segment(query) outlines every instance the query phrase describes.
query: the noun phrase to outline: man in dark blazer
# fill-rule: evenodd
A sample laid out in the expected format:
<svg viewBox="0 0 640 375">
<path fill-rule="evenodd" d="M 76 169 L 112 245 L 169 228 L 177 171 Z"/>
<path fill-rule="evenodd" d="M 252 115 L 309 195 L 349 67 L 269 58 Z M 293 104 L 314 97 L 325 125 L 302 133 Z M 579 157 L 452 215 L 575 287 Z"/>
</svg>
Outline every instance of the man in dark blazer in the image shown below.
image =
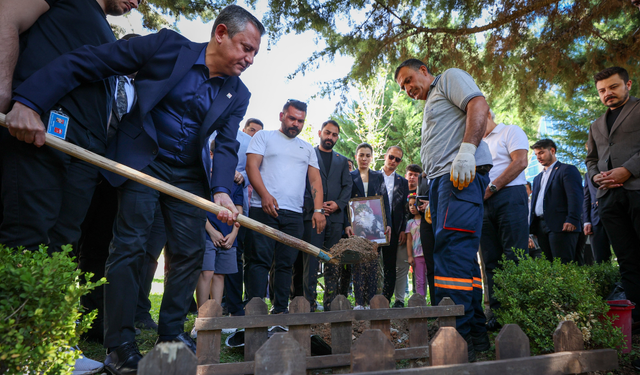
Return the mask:
<svg viewBox="0 0 640 375">
<path fill-rule="evenodd" d="M 578 240 L 581 229 L 582 202 L 583 196 L 580 173 L 575 166 L 564 164 L 558 161 L 555 155 L 557 148 L 554 142 L 549 139 L 541 139 L 531 146 L 540 164 L 544 167 L 544 171 L 534 178 L 532 194 L 530 220 L 530 233 L 537 237 L 541 249 L 547 259 L 560 258 L 564 264 L 574 260 Z M 536 257 L 540 254 L 531 254 Z"/>
<path fill-rule="evenodd" d="M 340 125 L 331 119 L 323 123 L 319 132 L 320 143 L 315 149 L 318 160 L 323 187 L 323 207 L 325 211 L 326 223 L 324 231 L 319 234 L 312 226 L 312 217 L 314 209 L 310 185 L 308 180 L 306 186 L 303 215 L 304 221 L 304 231 L 303 240 L 323 249 L 329 249 L 340 240 L 345 218 L 344 213 L 351 194 L 352 186 L 352 179 L 349 173 L 347 158 L 332 150 L 339 137 Z M 310 304 L 313 312 L 316 306 L 316 298 L 317 278 L 319 263 L 316 257 L 300 252 L 298 260 L 294 266 L 294 283 L 297 275 L 301 276 L 303 294 Z M 338 293 L 340 272 L 339 266 L 326 263 L 324 267 L 324 288 L 323 306 L 325 311 L 329 311 L 331 302 Z"/>
<path fill-rule="evenodd" d="M 609 109 L 591 125 L 587 146 L 588 152 L 586 160 L 589 177 L 598 189 L 596 196 L 600 218 L 608 234 L 619 264 L 622 282 L 628 299 L 637 304 L 640 303 L 640 253 L 637 248 L 640 241 L 640 125 L 640 99 L 628 95 L 631 84 L 628 73 L 625 69 L 618 67 L 604 69 L 594 76 L 601 102 Z M 640 309 L 631 310 L 635 322 L 640 321 Z"/>
<path fill-rule="evenodd" d="M 390 302 L 395 289 L 397 250 L 399 244 L 404 245 L 406 240 L 406 207 L 407 197 L 409 193 L 408 181 L 403 177 L 396 173 L 396 169 L 402 160 L 403 154 L 403 150 L 398 146 L 391 146 L 384 156 L 384 165 L 381 171 L 389 197 L 391 222 L 387 225 L 391 226 L 391 236 L 389 245 L 382 247 L 382 256 L 384 277 L 383 280 L 383 294 Z"/>
<path fill-rule="evenodd" d="M 598 205 L 597 194 L 598 190 L 586 173 L 584 179 L 583 221 L 584 219 L 583 230 L 584 234 L 590 239 L 590 244 L 593 255 L 593 260 L 598 263 L 608 261 L 611 257 L 611 244 L 608 235 L 600 218 L 598 211 Z"/>
<path fill-rule="evenodd" d="M 137 73 L 135 84 L 138 100 L 131 113 L 123 118 L 114 140 L 109 146 L 107 154 L 110 158 L 204 198 L 210 198 L 228 209 L 217 218 L 231 224 L 238 214 L 229 196 L 232 187 L 237 161 L 237 129 L 248 105 L 250 92 L 238 77 L 251 63 L 258 51 L 264 28 L 254 16 L 239 6 L 229 6 L 221 11 L 216 19 L 209 43 L 193 43 L 177 33 L 165 29 L 156 34 L 94 47 L 83 47 L 61 57 L 34 74 L 14 91 L 17 103 L 7 117 L 8 124 L 14 127 L 16 133 L 31 134 L 44 131 L 38 112 L 53 106 L 58 98 L 82 83 L 102 80 L 110 76 Z M 182 341 L 195 352 L 195 344 L 184 331 L 183 325 L 202 265 L 205 243 L 204 225 L 206 216 L 203 210 L 108 172 L 107 177 L 113 185 L 119 187 L 119 209 L 106 268 L 108 284 L 105 289 L 105 347 L 109 350 L 104 364 L 115 374 L 135 372 L 141 356 L 135 343 L 134 319 L 139 285 L 139 274 L 145 253 L 145 244 L 157 204 L 161 207 L 166 226 L 168 243 L 166 248 L 170 261 L 158 326 L 159 341 Z M 212 174 L 208 139 L 214 130 L 218 133 Z"/>
</svg>

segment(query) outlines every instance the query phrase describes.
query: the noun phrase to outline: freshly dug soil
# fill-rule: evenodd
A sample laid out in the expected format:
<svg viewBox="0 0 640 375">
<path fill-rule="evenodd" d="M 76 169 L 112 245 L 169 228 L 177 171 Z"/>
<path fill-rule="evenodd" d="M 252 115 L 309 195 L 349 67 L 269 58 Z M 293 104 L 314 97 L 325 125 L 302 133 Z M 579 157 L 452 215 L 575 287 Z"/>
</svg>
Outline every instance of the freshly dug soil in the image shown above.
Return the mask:
<svg viewBox="0 0 640 375">
<path fill-rule="evenodd" d="M 377 250 L 378 248 L 378 244 L 361 237 L 354 236 L 347 238 L 343 238 L 329 250 L 333 258 L 340 258 L 341 254 L 348 250 L 350 250 L 361 254 L 362 262 L 369 262 L 378 259 L 379 255 Z"/>
</svg>

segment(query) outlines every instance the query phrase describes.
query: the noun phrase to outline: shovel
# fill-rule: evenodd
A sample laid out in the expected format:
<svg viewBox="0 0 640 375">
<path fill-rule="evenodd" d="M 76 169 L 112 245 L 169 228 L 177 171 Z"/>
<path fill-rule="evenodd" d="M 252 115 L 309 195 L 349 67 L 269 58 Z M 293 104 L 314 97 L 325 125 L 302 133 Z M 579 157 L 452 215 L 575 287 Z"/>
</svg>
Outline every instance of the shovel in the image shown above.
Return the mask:
<svg viewBox="0 0 640 375">
<path fill-rule="evenodd" d="M 46 133 L 46 145 L 53 148 L 99 167 L 127 178 L 193 205 L 204 210 L 217 215 L 222 211 L 227 209 L 208 200 L 183 190 L 122 164 L 116 162 Z M 341 263 L 345 264 L 358 263 L 362 261 L 361 256 L 358 252 L 350 250 L 345 251 L 339 258 L 334 258 L 328 253 L 306 242 L 256 221 L 244 215 L 238 215 L 237 222 L 241 225 L 287 245 L 314 256 L 321 261 L 337 265 Z M 7 127 L 5 120 L 5 114 L 0 113 L 0 125 Z"/>
</svg>

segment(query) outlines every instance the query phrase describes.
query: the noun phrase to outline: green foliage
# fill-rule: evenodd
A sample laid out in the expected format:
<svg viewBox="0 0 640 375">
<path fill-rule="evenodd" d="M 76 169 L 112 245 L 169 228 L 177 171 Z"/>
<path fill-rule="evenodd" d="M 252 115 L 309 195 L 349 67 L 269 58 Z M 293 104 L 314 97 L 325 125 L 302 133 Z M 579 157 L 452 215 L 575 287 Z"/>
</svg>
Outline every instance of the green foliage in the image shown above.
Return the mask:
<svg viewBox="0 0 640 375">
<path fill-rule="evenodd" d="M 390 71 L 391 67 L 387 65 L 380 68 L 377 76 L 364 83 L 355 82 L 354 87 L 357 92 L 357 97 L 349 103 L 335 111 L 333 117 L 341 126 L 341 134 L 339 142 L 335 145 L 335 150 L 355 161 L 355 150 L 358 144 L 365 142 L 369 143 L 373 148 L 373 161 L 371 168 L 375 170 L 380 169 L 383 164 L 383 155 L 390 146 L 400 146 L 404 151 L 403 161 L 398 167 L 397 172 L 402 175 L 409 164 L 420 164 L 420 152 L 422 113 L 424 102 L 411 100 L 405 93 L 401 92 Z"/>
<path fill-rule="evenodd" d="M 44 245 L 37 252 L 20 249 L 14 250 L 0 244 L 0 374 L 70 374 L 72 366 L 79 353 L 68 349 L 77 345 L 81 333 L 87 330 L 95 316 L 95 312 L 81 316 L 79 301 L 80 297 L 99 285 L 105 284 L 105 278 L 93 284 L 89 280 L 92 274 L 85 274 L 86 283 L 79 284 L 81 272 L 70 257 L 71 245 L 63 246 L 63 251 L 49 256 Z"/>
<path fill-rule="evenodd" d="M 496 270 L 495 280 L 495 296 L 502 305 L 498 313 L 498 321 L 502 324 L 518 324 L 530 340 L 531 349 L 534 354 L 553 352 L 553 333 L 561 320 L 573 320 L 583 333 L 586 348 L 615 348 L 623 342 L 620 330 L 613 327 L 611 321 L 606 315 L 608 307 L 602 296 L 607 292 L 611 282 L 619 278 L 616 267 L 610 263 L 593 266 L 579 266 L 575 263 L 563 264 L 556 258 L 551 262 L 545 259 L 534 259 L 519 250 L 519 263 L 504 259 L 502 269 Z"/>
</svg>

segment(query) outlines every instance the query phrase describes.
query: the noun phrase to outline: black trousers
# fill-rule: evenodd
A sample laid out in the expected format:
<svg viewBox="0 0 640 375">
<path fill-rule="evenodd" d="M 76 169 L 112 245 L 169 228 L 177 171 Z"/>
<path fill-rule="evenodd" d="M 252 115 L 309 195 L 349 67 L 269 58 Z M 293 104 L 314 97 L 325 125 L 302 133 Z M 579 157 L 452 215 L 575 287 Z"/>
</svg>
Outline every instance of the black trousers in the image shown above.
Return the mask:
<svg viewBox="0 0 640 375">
<path fill-rule="evenodd" d="M 49 245 L 49 252 L 59 251 L 63 245 L 70 244 L 76 249 L 81 235 L 80 228 L 89 207 L 99 176 L 98 168 L 88 163 L 72 157 L 47 146 L 39 147 L 18 140 L 12 136 L 6 134 L 3 138 L 1 151 L 2 155 L 2 184 L 1 197 L 3 208 L 3 219 L 0 228 L 0 242 L 11 247 L 23 246 L 30 250 L 37 250 L 40 244 Z M 89 131 L 77 124 L 68 128 L 67 141 L 101 155 L 105 152 L 106 144 Z"/>
<path fill-rule="evenodd" d="M 531 227 L 532 234 L 536 235 L 542 252 L 549 261 L 553 260 L 555 258 L 560 258 L 563 263 L 568 263 L 575 260 L 575 255 L 579 237 L 579 232 L 554 232 L 550 231 L 544 220 L 538 217 L 534 217 Z"/>
<path fill-rule="evenodd" d="M 111 243 L 105 271 L 109 283 L 105 286 L 105 347 L 113 347 L 135 340 L 134 324 L 140 283 L 140 279 L 146 253 L 146 246 L 155 218 L 156 209 L 159 203 L 165 223 L 167 242 L 165 249 L 166 258 L 169 262 L 169 270 L 165 278 L 165 288 L 159 316 L 158 333 L 161 339 L 171 339 L 185 331 L 183 324 L 188 311 L 202 266 L 205 246 L 205 211 L 133 181 L 126 181 L 118 190 L 119 208 L 114 227 L 114 237 Z M 173 166 L 157 159 L 141 171 L 201 197 L 208 198 L 206 177 L 200 165 L 186 167 Z"/>
<path fill-rule="evenodd" d="M 625 190 L 624 188 L 617 188 L 611 190 L 605 195 L 599 199 L 599 208 L 600 218 L 608 234 L 619 264 L 622 282 L 627 298 L 636 304 L 640 304 L 640 251 L 637 247 L 640 243 L 640 191 Z M 634 321 L 640 321 L 640 309 L 631 310 Z"/>
<path fill-rule="evenodd" d="M 273 288 L 274 297 L 272 313 L 280 313 L 288 310 L 288 301 L 292 277 L 292 271 L 293 265 L 298 255 L 298 250 L 274 240 L 262 234 L 252 231 L 248 231 L 246 240 L 245 257 L 246 286 L 247 297 L 249 301 L 254 297 L 265 298 L 266 294 L 268 274 L 273 264 L 274 267 Z M 274 218 L 263 211 L 262 207 L 253 207 L 248 211 L 251 218 L 271 227 L 301 239 L 304 232 L 302 214 L 282 209 L 278 210 L 278 217 Z"/>
<path fill-rule="evenodd" d="M 612 256 L 611 247 L 611 243 L 607 232 L 601 220 L 598 224 L 592 226 L 593 234 L 589 236 L 594 257 L 595 262 L 600 263 L 610 260 Z"/>
<path fill-rule="evenodd" d="M 494 284 L 493 277 L 504 254 L 507 259 L 517 261 L 514 249 L 524 249 L 528 254 L 528 202 L 525 185 L 518 185 L 504 188 L 492 195 L 489 199 L 484 201 L 484 212 L 482 234 L 480 241 L 490 299 L 490 306 L 492 310 L 498 309 L 500 305 L 493 295 Z"/>
<path fill-rule="evenodd" d="M 381 248 L 382 252 L 381 251 L 383 266 L 383 286 L 382 293 L 388 301 L 392 301 L 392 297 L 395 290 L 396 274 L 397 250 L 398 249 L 399 237 L 400 232 L 391 231 L 390 244 Z"/>
</svg>

